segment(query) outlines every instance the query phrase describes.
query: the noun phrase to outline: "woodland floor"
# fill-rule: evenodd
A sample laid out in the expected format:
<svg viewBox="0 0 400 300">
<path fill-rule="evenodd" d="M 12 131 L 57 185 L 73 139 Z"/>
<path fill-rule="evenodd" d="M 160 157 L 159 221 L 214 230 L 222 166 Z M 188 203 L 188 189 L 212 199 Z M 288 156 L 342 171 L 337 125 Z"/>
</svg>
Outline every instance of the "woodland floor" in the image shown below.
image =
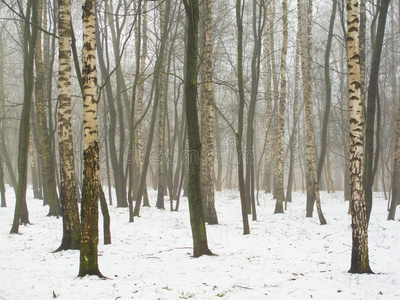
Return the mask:
<svg viewBox="0 0 400 300">
<path fill-rule="evenodd" d="M 274 203 L 271 195 L 260 192 L 260 204 L 257 208 L 258 221 L 251 221 L 251 235 L 243 236 L 238 192 L 229 190 L 216 193 L 216 206 L 220 225 L 207 226 L 208 244 L 216 256 L 192 258 L 192 244 L 187 199 L 183 198 L 179 213 L 155 209 L 156 193 L 149 190 L 152 207 L 141 209 L 141 217 L 135 219 L 135 223 L 128 223 L 128 209 L 110 207 L 111 219 L 112 245 L 103 246 L 102 231 L 102 218 L 100 214 L 100 225 L 99 261 L 100 271 L 109 279 L 103 280 L 96 277 L 77 278 L 79 263 L 79 251 L 52 253 L 60 244 L 62 233 L 61 219 L 46 216 L 48 208 L 43 206 L 40 200 L 33 199 L 32 192 L 28 188 L 28 206 L 32 225 L 20 227 L 20 235 L 10 235 L 15 200 L 13 190 L 8 186 L 7 199 L 8 208 L 0 208 L 0 299 L 104 299 L 216 299 L 220 297 L 227 299 L 400 299 L 400 232 L 399 211 L 395 221 L 387 221 L 386 202 L 381 193 L 376 193 L 369 230 L 369 246 L 371 266 L 376 275 L 354 275 L 347 273 L 350 266 L 351 246 L 351 236 L 350 217 L 347 213 L 348 203 L 343 201 L 342 192 L 333 194 L 321 193 L 322 205 L 328 225 L 320 226 L 315 212 L 313 218 L 305 218 L 305 194 L 296 192 L 285 214 L 273 215 Z M 170 206 L 166 197 L 166 207 Z"/>
</svg>

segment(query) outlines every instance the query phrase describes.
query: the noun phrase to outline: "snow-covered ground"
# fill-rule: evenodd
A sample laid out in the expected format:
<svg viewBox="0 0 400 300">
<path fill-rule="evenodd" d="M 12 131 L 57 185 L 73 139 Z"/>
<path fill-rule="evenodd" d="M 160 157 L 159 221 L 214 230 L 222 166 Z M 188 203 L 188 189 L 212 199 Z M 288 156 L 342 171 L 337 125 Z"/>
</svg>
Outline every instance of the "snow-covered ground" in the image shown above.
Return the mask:
<svg viewBox="0 0 400 300">
<path fill-rule="evenodd" d="M 100 226 L 99 263 L 100 271 L 109 279 L 103 280 L 96 277 L 77 278 L 79 263 L 79 251 L 52 253 L 60 244 L 62 233 L 61 219 L 46 216 L 48 209 L 28 191 L 28 206 L 32 225 L 20 227 L 20 235 L 10 235 L 14 206 L 14 195 L 12 189 L 8 187 L 7 198 L 7 208 L 0 208 L 0 299 L 50 299 L 56 297 L 62 299 L 214 299 L 220 298 L 228 299 L 400 299 L 400 221 L 387 221 L 386 203 L 381 194 L 375 194 L 373 211 L 369 228 L 369 244 L 371 267 L 376 275 L 354 275 L 347 273 L 350 266 L 351 246 L 350 217 L 347 213 L 348 204 L 343 201 L 342 193 L 330 194 L 322 192 L 322 207 L 329 225 L 320 226 L 315 212 L 314 218 L 305 218 L 305 194 L 296 193 L 285 214 L 273 215 L 274 203 L 270 194 L 260 193 L 260 204 L 257 208 L 258 221 L 251 221 L 251 234 L 243 237 L 242 230 L 239 195 L 236 191 L 216 192 L 216 206 L 220 225 L 207 226 L 209 248 L 217 255 L 192 258 L 192 244 L 187 199 L 182 200 L 179 212 L 162 211 L 155 208 L 142 208 L 140 218 L 136 218 L 134 223 L 128 223 L 128 210 L 110 206 L 112 233 L 112 245 L 103 246 L 102 231 L 102 218 L 100 214 Z M 150 190 L 151 204 L 155 204 L 156 194 Z"/>
</svg>

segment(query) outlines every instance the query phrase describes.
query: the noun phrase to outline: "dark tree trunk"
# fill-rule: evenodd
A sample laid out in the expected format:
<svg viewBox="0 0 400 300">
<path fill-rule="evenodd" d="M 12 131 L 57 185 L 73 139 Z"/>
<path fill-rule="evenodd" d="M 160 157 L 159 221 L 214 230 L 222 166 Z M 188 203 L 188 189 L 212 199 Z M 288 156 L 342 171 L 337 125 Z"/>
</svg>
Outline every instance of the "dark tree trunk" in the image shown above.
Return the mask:
<svg viewBox="0 0 400 300">
<path fill-rule="evenodd" d="M 369 222 L 372 206 L 373 195 L 372 194 L 372 188 L 376 171 L 376 166 L 374 166 L 374 138 L 375 118 L 375 113 L 377 105 L 378 90 L 379 70 L 386 22 L 386 18 L 390 0 L 381 0 L 380 5 L 377 32 L 373 47 L 373 49 L 370 78 L 368 89 L 366 115 L 365 138 L 365 157 L 364 180 L 365 199 L 367 214 L 367 223 Z M 375 142 L 379 143 L 379 139 Z M 380 131 L 380 128 L 376 129 Z M 379 155 L 376 152 L 375 155 Z"/>
<path fill-rule="evenodd" d="M 330 55 L 333 37 L 333 33 L 335 18 L 336 14 L 337 0 L 333 0 L 332 9 L 329 28 L 328 35 L 328 39 L 325 54 L 324 69 L 326 94 L 325 105 L 321 135 L 321 151 L 318 163 L 317 170 L 317 181 L 320 182 L 321 175 L 324 164 L 326 151 L 327 147 L 327 136 L 328 132 L 329 118 L 331 103 L 331 90 L 330 69 Z"/>
<path fill-rule="evenodd" d="M 238 161 L 238 177 L 240 196 L 242 214 L 243 230 L 243 235 L 250 234 L 250 230 L 249 226 L 248 217 L 246 209 L 246 196 L 244 176 L 244 169 L 242 145 L 243 129 L 244 105 L 244 94 L 243 71 L 243 23 L 242 4 L 242 0 L 236 0 L 236 21 L 238 29 L 238 43 L 237 47 L 238 59 L 237 75 L 238 79 L 239 97 L 238 127 L 238 131 L 236 135 L 236 145 Z"/>
<path fill-rule="evenodd" d="M 198 61 L 197 57 L 198 53 L 198 32 L 199 10 L 199 4 L 198 0 L 184 0 L 187 18 L 187 30 L 186 58 L 185 67 L 186 71 L 185 76 L 185 111 L 188 128 L 189 156 L 188 194 L 190 217 L 193 241 L 193 256 L 198 257 L 205 255 L 213 255 L 208 247 L 206 229 L 203 212 L 200 179 L 200 168 L 201 146 L 198 118 L 197 101 L 197 73 Z"/>
<path fill-rule="evenodd" d="M 104 240 L 104 244 L 106 245 L 111 244 L 111 240 L 110 223 L 110 216 L 107 203 L 103 189 L 102 185 L 100 183 L 99 185 L 99 196 L 102 214 L 103 216 L 103 222 Z"/>
<path fill-rule="evenodd" d="M 27 175 L 29 141 L 29 123 L 31 106 L 33 91 L 33 86 L 34 78 L 33 74 L 34 52 L 37 34 L 37 30 L 35 26 L 30 27 L 30 22 L 25 21 L 24 26 L 24 41 L 23 45 L 24 57 L 24 65 L 23 69 L 24 79 L 24 98 L 21 117 L 19 133 L 18 156 L 18 184 L 16 194 L 15 210 L 13 224 L 10 233 L 18 233 L 19 227 L 19 223 L 29 223 L 26 201 Z M 38 17 L 37 14 L 37 1 L 33 1 L 29 0 L 26 6 L 26 18 L 31 18 L 31 11 L 32 13 L 32 23 L 37 24 Z M 32 28 L 32 35 L 30 32 Z"/>
</svg>

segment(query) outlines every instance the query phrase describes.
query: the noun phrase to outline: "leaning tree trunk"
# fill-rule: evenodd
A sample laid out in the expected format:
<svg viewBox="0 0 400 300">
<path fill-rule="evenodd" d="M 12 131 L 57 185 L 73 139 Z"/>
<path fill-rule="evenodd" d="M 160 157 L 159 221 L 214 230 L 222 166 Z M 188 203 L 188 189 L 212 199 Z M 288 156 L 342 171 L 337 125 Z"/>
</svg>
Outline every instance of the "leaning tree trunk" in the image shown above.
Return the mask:
<svg viewBox="0 0 400 300">
<path fill-rule="evenodd" d="M 35 26 L 31 26 L 29 21 L 32 11 L 32 23 L 37 25 L 37 1 L 33 1 L 29 0 L 26 5 L 26 19 L 24 25 L 24 37 L 23 41 L 24 61 L 23 69 L 24 79 L 24 98 L 21 116 L 19 133 L 18 156 L 18 184 L 16 192 L 16 198 L 13 224 L 10 233 L 18 233 L 20 221 L 23 223 L 29 223 L 26 201 L 27 175 L 29 141 L 29 123 L 32 97 L 33 93 L 33 84 L 34 76 L 33 72 L 34 56 L 34 50 L 36 42 L 37 30 Z"/>
<path fill-rule="evenodd" d="M 121 37 L 126 20 L 126 15 L 119 12 L 122 6 L 122 2 L 120 0 L 115 10 L 113 10 L 112 1 L 107 1 L 105 6 L 108 23 L 111 34 L 113 48 L 114 60 L 116 64 L 115 70 L 116 86 L 116 95 L 111 100 L 116 103 L 118 118 L 119 136 L 119 146 L 118 150 L 119 154 L 118 159 L 114 164 L 118 167 L 114 170 L 114 174 L 118 172 L 116 185 L 117 203 L 119 207 L 124 207 L 128 206 L 126 188 L 126 178 L 124 174 L 124 167 L 125 161 L 124 157 L 125 149 L 125 127 L 123 102 L 126 109 L 127 114 L 129 117 L 129 103 L 126 84 L 123 76 L 121 62 Z M 109 65 L 109 57 L 107 54 L 106 58 Z"/>
<path fill-rule="evenodd" d="M 351 200 L 352 228 L 352 252 L 350 273 L 372 273 L 369 265 L 367 221 L 365 200 L 363 186 L 364 146 L 363 129 L 364 125 L 363 114 L 363 107 L 361 101 L 360 76 L 359 47 L 358 26 L 359 26 L 358 11 L 358 0 L 347 0 L 347 32 L 349 91 L 350 129 L 350 172 Z"/>
<path fill-rule="evenodd" d="M 329 117 L 331 104 L 332 92 L 331 82 L 330 75 L 330 55 L 333 37 L 334 24 L 336 15 L 337 0 L 333 0 L 332 7 L 328 36 L 327 44 L 325 54 L 324 66 L 325 88 L 326 92 L 325 107 L 321 135 L 321 148 L 320 155 L 317 167 L 317 177 L 318 183 L 320 180 L 323 166 L 324 166 L 326 150 L 327 148 L 327 137 L 328 133 Z"/>
<path fill-rule="evenodd" d="M 189 203 L 190 219 L 193 241 L 193 256 L 198 257 L 205 255 L 213 255 L 208 247 L 206 229 L 203 213 L 201 192 L 200 179 L 200 168 L 201 146 L 198 120 L 197 99 L 197 71 L 198 35 L 199 5 L 198 0 L 184 0 L 187 18 L 187 36 L 186 53 L 187 51 L 185 66 L 185 110 L 188 127 L 189 155 L 188 198 Z"/>
<path fill-rule="evenodd" d="M 371 67 L 368 89 L 366 115 L 365 138 L 365 157 L 364 180 L 364 187 L 367 217 L 367 223 L 369 222 L 372 206 L 373 195 L 372 194 L 372 188 L 376 171 L 376 163 L 374 166 L 374 139 L 375 117 L 375 113 L 377 105 L 378 90 L 379 70 L 381 58 L 386 20 L 386 18 L 390 0 L 381 0 L 380 5 L 377 32 L 373 47 Z M 377 131 L 381 130 L 378 126 Z M 379 155 L 379 153 L 375 153 L 375 155 Z M 376 143 L 379 143 L 378 138 Z"/>
<path fill-rule="evenodd" d="M 251 187 L 255 185 L 253 180 L 252 182 L 254 166 L 254 123 L 256 107 L 256 102 L 258 93 L 258 89 L 260 74 L 260 67 L 262 47 L 262 36 L 265 23 L 265 2 L 261 0 L 258 4 L 257 1 L 253 0 L 253 16 L 252 21 L 254 41 L 254 47 L 252 56 L 251 69 L 252 78 L 251 83 L 251 93 L 247 117 L 248 125 L 247 123 L 246 144 L 246 176 L 245 180 L 246 190 L 246 205 L 247 213 L 253 213 L 253 221 L 256 217 L 256 212 L 252 210 L 256 206 L 251 204 L 255 202 L 254 196 L 254 189 Z"/>
<path fill-rule="evenodd" d="M 96 45 L 101 74 L 106 97 L 105 98 L 108 104 L 109 119 L 108 136 L 108 144 L 110 157 L 114 178 L 114 185 L 117 198 L 117 207 L 127 207 L 128 205 L 126 197 L 125 181 L 123 169 L 120 164 L 121 160 L 121 156 L 118 156 L 117 139 L 116 132 L 117 134 L 117 118 L 118 104 L 116 109 L 115 101 L 112 88 L 109 69 L 106 65 L 106 61 L 103 53 L 101 36 L 98 22 L 96 22 Z M 121 148 L 122 143 L 121 141 L 120 146 Z M 120 96 L 119 98 L 118 97 L 120 103 Z"/>
<path fill-rule="evenodd" d="M 59 0 L 59 55 L 58 102 L 58 124 L 59 140 L 60 162 L 60 198 L 62 207 L 63 225 L 63 236 L 61 245 L 57 250 L 79 249 L 80 245 L 80 223 L 76 191 L 75 166 L 71 120 L 71 23 L 70 11 L 71 12 L 70 0 Z"/>
<path fill-rule="evenodd" d="M 312 0 L 309 0 L 309 5 L 307 15 L 307 50 L 306 75 L 307 85 L 303 88 L 307 91 L 304 98 L 305 104 L 305 109 L 307 129 L 306 153 L 307 161 L 306 177 L 307 177 L 306 183 L 307 187 L 307 216 L 311 218 L 314 202 L 315 199 L 318 214 L 321 225 L 325 225 L 326 221 L 322 212 L 320 200 L 319 187 L 319 181 L 317 177 L 317 174 L 315 158 L 315 149 L 314 126 L 312 108 L 312 90 L 311 86 L 312 78 Z"/>
<path fill-rule="evenodd" d="M 243 21 L 242 4 L 242 0 L 236 0 L 236 19 L 238 30 L 238 37 L 237 54 L 238 60 L 237 75 L 238 79 L 239 99 L 238 126 L 238 130 L 236 134 L 236 146 L 238 161 L 238 177 L 240 196 L 242 217 L 243 227 L 243 234 L 245 235 L 250 234 L 250 230 L 246 208 L 245 185 L 244 180 L 242 143 L 243 131 L 244 102 L 244 93 L 243 70 Z"/>
<path fill-rule="evenodd" d="M 155 69 L 153 81 L 155 88 L 153 108 L 150 124 L 147 144 L 146 151 L 143 162 L 143 168 L 141 171 L 141 175 L 139 183 L 134 211 L 134 216 L 139 216 L 140 208 L 142 201 L 142 197 L 146 189 L 145 187 L 146 183 L 146 177 L 149 164 L 150 156 L 150 152 L 153 140 L 154 131 L 157 113 L 157 108 L 159 103 L 160 93 L 160 89 L 159 82 L 160 76 L 164 76 L 161 71 L 161 67 L 164 56 L 167 41 L 167 37 L 169 20 L 169 15 L 171 0 L 166 0 L 166 12 L 164 26 L 162 33 L 160 44 L 160 48 L 155 65 Z"/>
<path fill-rule="evenodd" d="M 95 275 L 103 277 L 98 268 L 98 211 L 99 189 L 99 146 L 97 116 L 98 94 L 96 60 L 95 23 L 95 0 L 86 0 L 83 7 L 83 39 L 82 62 L 82 73 L 84 85 L 84 139 L 85 143 L 83 156 L 84 162 L 84 173 L 82 193 L 81 216 L 81 243 L 79 277 L 83 277 L 87 275 Z"/>
</svg>

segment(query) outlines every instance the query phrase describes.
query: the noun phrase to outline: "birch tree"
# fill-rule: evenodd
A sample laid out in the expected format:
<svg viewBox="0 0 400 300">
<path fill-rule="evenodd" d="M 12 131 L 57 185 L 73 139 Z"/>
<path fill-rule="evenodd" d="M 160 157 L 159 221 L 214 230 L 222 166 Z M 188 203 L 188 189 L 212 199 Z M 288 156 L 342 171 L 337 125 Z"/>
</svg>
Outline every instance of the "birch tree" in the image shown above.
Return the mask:
<svg viewBox="0 0 400 300">
<path fill-rule="evenodd" d="M 274 179 L 274 194 L 276 201 L 275 209 L 274 213 L 283 213 L 284 191 L 283 183 L 284 179 L 284 153 L 283 149 L 284 139 L 285 115 L 286 103 L 286 63 L 288 43 L 288 15 L 287 0 L 282 0 L 283 12 L 283 44 L 282 48 L 281 57 L 280 80 L 281 80 L 280 93 L 279 108 L 277 124 L 277 133 L 275 149 L 276 159 L 276 179 Z"/>
<path fill-rule="evenodd" d="M 213 73 L 212 62 L 213 57 L 212 53 L 213 49 L 212 44 L 212 0 L 205 0 L 202 5 L 203 21 L 203 48 L 201 80 L 201 99 L 202 103 L 201 110 L 201 128 L 202 150 L 202 155 L 201 182 L 202 186 L 203 208 L 208 224 L 218 224 L 218 219 L 215 207 L 214 176 L 214 102 Z"/>
<path fill-rule="evenodd" d="M 349 95 L 350 125 L 350 176 L 351 198 L 350 203 L 352 218 L 352 251 L 350 273 L 372 273 L 369 264 L 367 223 L 365 197 L 363 188 L 364 144 L 363 128 L 364 126 L 363 112 L 364 110 L 361 101 L 359 47 L 359 27 L 358 4 L 358 0 L 347 0 L 347 37 L 348 59 Z"/>
<path fill-rule="evenodd" d="M 99 188 L 99 146 L 97 116 L 98 94 L 97 79 L 95 29 L 95 0 L 85 0 L 83 8 L 83 39 L 82 62 L 82 74 L 84 86 L 84 100 L 83 104 L 84 114 L 84 151 L 83 155 L 84 161 L 84 173 L 82 193 L 81 216 L 81 243 L 79 277 L 83 277 L 86 275 L 95 275 L 103 277 L 98 268 L 98 210 Z"/>
<path fill-rule="evenodd" d="M 63 225 L 63 236 L 61 244 L 58 250 L 79 249 L 80 245 L 80 224 L 78 207 L 77 202 L 73 143 L 71 123 L 71 28 L 71 4 L 70 0 L 59 0 L 59 61 L 58 94 L 58 129 L 59 141 L 60 163 L 60 198 L 62 207 Z"/>
</svg>

